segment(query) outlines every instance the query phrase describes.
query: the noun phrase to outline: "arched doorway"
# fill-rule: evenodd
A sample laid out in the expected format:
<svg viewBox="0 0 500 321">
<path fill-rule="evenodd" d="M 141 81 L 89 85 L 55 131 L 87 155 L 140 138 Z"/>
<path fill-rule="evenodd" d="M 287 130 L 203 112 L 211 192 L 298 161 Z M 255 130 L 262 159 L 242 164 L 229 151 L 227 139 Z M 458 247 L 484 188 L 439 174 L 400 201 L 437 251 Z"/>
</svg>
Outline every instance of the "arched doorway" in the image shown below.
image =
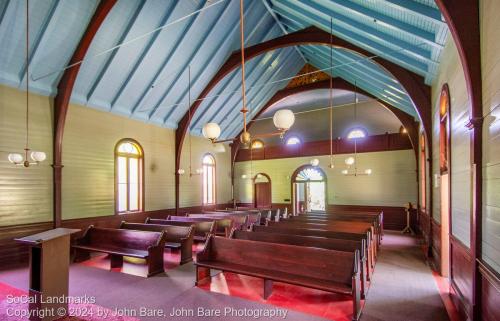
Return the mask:
<svg viewBox="0 0 500 321">
<path fill-rule="evenodd" d="M 272 195 L 271 180 L 268 174 L 262 173 L 257 173 L 253 179 L 254 187 L 254 208 L 271 208 L 272 204 Z"/>
<path fill-rule="evenodd" d="M 295 170 L 292 176 L 292 192 L 293 214 L 313 211 L 326 211 L 326 175 L 320 167 L 308 165 L 303 165 Z"/>
<path fill-rule="evenodd" d="M 450 96 L 448 84 L 444 84 L 441 91 L 439 106 L 439 121 L 440 125 L 439 130 L 439 146 L 440 182 L 440 193 L 441 205 L 440 209 L 441 233 L 441 256 L 440 261 L 441 271 L 441 275 L 445 277 L 449 277 L 450 267 L 450 231 L 451 221 L 450 217 L 451 201 L 451 178 L 450 173 L 451 167 L 450 156 L 451 154 L 450 149 L 451 145 L 450 138 Z"/>
</svg>

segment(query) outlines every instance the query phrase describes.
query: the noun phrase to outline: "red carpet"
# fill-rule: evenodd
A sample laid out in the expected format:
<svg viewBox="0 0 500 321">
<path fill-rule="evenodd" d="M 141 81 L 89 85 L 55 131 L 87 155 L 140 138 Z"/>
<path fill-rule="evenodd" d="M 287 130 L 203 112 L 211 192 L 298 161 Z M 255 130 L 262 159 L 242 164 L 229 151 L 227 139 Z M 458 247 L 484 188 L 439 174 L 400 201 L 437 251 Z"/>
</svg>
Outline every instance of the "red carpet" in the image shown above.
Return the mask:
<svg viewBox="0 0 500 321">
<path fill-rule="evenodd" d="M 314 315 L 338 321 L 350 321 L 352 318 L 352 302 L 350 297 L 318 290 L 303 287 L 280 283 L 274 283 L 272 295 L 266 300 L 262 299 L 263 285 L 263 279 L 225 272 L 212 277 L 211 283 L 198 286 L 201 288 L 209 291 L 238 297 L 262 303 L 264 303 Z"/>
<path fill-rule="evenodd" d="M 27 316 L 28 308 L 28 303 L 8 303 L 8 296 L 19 297 L 27 295 L 27 292 L 10 286 L 0 282 L 0 321 L 21 321 L 30 320 Z M 57 319 L 61 321 L 139 321 L 139 319 L 114 315 L 114 311 L 94 304 L 69 304 L 68 309 L 71 314 L 80 312 L 81 314 L 85 314 L 85 316 L 69 316 Z M 102 316 L 106 314 L 106 318 Z"/>
</svg>

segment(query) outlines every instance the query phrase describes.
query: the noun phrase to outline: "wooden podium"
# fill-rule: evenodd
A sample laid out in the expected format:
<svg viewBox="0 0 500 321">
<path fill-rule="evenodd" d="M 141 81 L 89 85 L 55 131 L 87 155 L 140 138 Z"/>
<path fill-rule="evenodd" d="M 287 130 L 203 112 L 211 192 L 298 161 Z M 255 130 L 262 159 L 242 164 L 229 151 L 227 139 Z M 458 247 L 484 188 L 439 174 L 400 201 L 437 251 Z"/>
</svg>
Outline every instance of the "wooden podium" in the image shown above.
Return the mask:
<svg viewBox="0 0 500 321">
<path fill-rule="evenodd" d="M 70 245 L 70 235 L 80 231 L 79 229 L 56 228 L 51 230 L 18 239 L 16 241 L 30 246 L 29 253 L 29 267 L 30 279 L 29 290 L 30 302 L 35 301 L 29 304 L 29 309 L 34 312 L 29 320 L 37 320 L 50 321 L 63 317 L 59 315 L 61 311 L 68 311 L 68 306 L 67 302 L 69 283 Z M 36 313 L 41 310 L 52 311 L 47 315 L 40 317 L 41 313 Z M 47 300 L 52 300 L 55 297 L 64 302 L 48 303 Z"/>
</svg>

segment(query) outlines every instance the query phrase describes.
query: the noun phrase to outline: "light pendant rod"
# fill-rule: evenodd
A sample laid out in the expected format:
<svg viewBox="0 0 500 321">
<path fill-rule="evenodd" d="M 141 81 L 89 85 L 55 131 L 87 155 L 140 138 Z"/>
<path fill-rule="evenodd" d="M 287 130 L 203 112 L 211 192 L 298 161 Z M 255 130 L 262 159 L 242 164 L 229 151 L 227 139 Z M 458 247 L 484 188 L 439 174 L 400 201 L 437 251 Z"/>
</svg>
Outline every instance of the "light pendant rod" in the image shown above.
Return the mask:
<svg viewBox="0 0 500 321">
<path fill-rule="evenodd" d="M 26 141 L 25 146 L 26 156 L 25 160 L 27 160 L 27 156 L 29 143 L 29 77 L 29 22 L 29 0 L 26 0 L 26 62 L 25 60 L 26 68 Z"/>
<path fill-rule="evenodd" d="M 242 79 L 242 98 L 243 106 L 241 110 L 243 114 L 243 132 L 246 133 L 247 131 L 246 118 L 246 114 L 248 110 L 247 108 L 246 95 L 245 70 L 245 54 L 244 31 L 244 7 L 243 0 L 240 0 L 240 30 L 241 52 L 241 67 L 242 73 L 241 71 Z"/>
<path fill-rule="evenodd" d="M 330 78 L 330 89 L 329 96 L 330 114 L 329 112 L 330 120 L 329 118 L 330 124 L 330 165 L 329 163 L 330 168 L 333 168 L 333 113 L 333 38 L 332 34 L 333 30 L 333 19 L 331 16 L 330 23 L 330 68 L 331 73 Z"/>
</svg>

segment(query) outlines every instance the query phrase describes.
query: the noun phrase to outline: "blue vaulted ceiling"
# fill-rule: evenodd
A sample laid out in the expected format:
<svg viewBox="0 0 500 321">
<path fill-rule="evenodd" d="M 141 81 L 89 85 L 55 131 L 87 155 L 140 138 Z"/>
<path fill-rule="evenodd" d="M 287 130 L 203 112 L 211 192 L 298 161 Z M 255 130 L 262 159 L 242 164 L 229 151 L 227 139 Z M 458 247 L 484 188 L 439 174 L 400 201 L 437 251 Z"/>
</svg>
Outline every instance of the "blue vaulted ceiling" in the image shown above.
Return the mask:
<svg viewBox="0 0 500 321">
<path fill-rule="evenodd" d="M 191 73 L 191 100 L 195 99 L 233 51 L 239 49 L 239 0 L 118 0 L 97 33 L 81 66 L 71 99 L 75 103 L 170 128 L 176 128 L 179 121 L 188 109 L 188 69 Z M 333 18 L 333 34 L 424 77 L 428 85 L 433 81 L 447 34 L 447 28 L 433 0 L 245 0 L 245 44 L 249 46 L 313 25 L 326 31 L 330 31 L 330 17 Z M 30 90 L 45 95 L 56 95 L 58 82 L 89 22 L 98 4 L 98 0 L 30 0 Z M 307 63 L 330 73 L 330 50 L 327 46 L 311 45 L 271 51 L 248 61 L 246 68 L 248 103 L 251 117 Z M 412 115 L 416 115 L 410 100 L 398 81 L 369 59 L 342 49 L 335 49 L 333 53 L 334 68 L 333 73 Z M 25 0 L 0 0 L 0 83 L 21 88 L 25 85 L 24 41 L 25 37 Z M 193 134 L 200 135 L 203 124 L 210 121 L 218 122 L 222 129 L 222 137 L 232 137 L 241 130 L 241 69 L 236 69 L 224 78 L 209 94 L 192 117 L 190 129 Z"/>
</svg>

